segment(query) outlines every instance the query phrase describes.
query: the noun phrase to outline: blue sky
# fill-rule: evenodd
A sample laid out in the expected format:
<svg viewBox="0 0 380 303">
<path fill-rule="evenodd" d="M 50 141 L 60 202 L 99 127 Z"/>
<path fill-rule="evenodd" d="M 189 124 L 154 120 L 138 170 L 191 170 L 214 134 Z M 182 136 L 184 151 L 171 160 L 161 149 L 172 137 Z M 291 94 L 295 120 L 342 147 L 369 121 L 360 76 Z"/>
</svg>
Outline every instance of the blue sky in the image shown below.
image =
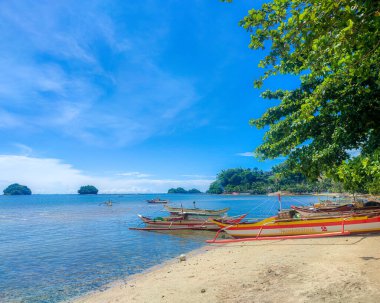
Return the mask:
<svg viewBox="0 0 380 303">
<path fill-rule="evenodd" d="M 235 167 L 256 167 L 267 169 L 282 160 L 262 162 L 247 156 L 261 142 L 263 132 L 248 126 L 249 119 L 258 117 L 269 107 L 277 102 L 259 99 L 260 91 L 253 88 L 252 81 L 263 72 L 256 65 L 265 52 L 248 50 L 249 34 L 237 25 L 250 8 L 260 6 L 261 1 L 236 1 L 230 5 L 216 0 L 160 1 L 147 0 L 133 1 L 4 1 L 0 3 L 0 157 L 0 190 L 14 182 L 26 184 L 36 193 L 74 193 L 80 185 L 91 183 L 104 193 L 133 192 L 165 192 L 171 187 L 198 188 L 205 191 L 220 170 Z M 297 84 L 294 79 L 285 76 L 267 81 L 264 88 L 292 88 Z"/>
</svg>

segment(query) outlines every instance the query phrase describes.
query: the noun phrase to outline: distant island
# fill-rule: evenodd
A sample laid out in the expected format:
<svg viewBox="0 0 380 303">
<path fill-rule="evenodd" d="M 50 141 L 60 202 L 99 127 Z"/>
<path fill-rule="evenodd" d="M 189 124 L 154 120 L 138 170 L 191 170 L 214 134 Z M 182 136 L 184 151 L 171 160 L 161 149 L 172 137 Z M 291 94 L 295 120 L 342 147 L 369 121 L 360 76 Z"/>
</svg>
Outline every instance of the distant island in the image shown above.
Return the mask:
<svg viewBox="0 0 380 303">
<path fill-rule="evenodd" d="M 310 181 L 302 173 L 296 173 L 288 172 L 280 165 L 273 167 L 271 171 L 264 171 L 257 168 L 250 169 L 238 168 L 223 170 L 217 175 L 217 180 L 212 183 L 211 184 L 207 193 L 212 194 L 227 194 L 234 193 L 259 194 L 266 194 L 281 191 L 286 191 L 292 193 L 300 194 L 320 192 L 342 192 L 343 190 L 342 184 L 335 182 L 332 179 L 324 177 L 317 181 Z"/>
<path fill-rule="evenodd" d="M 168 190 L 168 193 L 171 194 L 199 194 L 202 192 L 200 191 L 199 190 L 194 188 L 189 190 L 185 190 L 184 188 L 180 187 L 176 188 L 172 188 Z"/>
<path fill-rule="evenodd" d="M 96 194 L 98 193 L 98 189 L 95 186 L 91 185 L 87 185 L 85 186 L 81 186 L 79 190 L 78 191 L 79 194 L 81 195 L 92 194 Z"/>
<path fill-rule="evenodd" d="M 3 191 L 4 195 L 31 195 L 32 193 L 30 189 L 26 186 L 16 183 L 10 185 Z"/>
</svg>

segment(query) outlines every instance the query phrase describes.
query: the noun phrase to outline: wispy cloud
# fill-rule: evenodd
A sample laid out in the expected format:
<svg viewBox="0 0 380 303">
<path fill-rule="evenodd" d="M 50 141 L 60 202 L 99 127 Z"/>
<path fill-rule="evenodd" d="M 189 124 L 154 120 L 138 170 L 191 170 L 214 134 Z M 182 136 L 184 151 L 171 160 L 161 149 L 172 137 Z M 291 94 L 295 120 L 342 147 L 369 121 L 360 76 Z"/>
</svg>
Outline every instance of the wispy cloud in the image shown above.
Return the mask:
<svg viewBox="0 0 380 303">
<path fill-rule="evenodd" d="M 120 176 L 131 177 L 140 178 L 146 178 L 151 176 L 153 175 L 139 172 L 125 172 L 123 173 L 119 173 L 115 175 Z"/>
<path fill-rule="evenodd" d="M 187 175 L 180 175 L 183 177 L 194 179 L 207 179 L 209 180 L 214 178 L 215 180 L 215 176 L 203 175 L 193 174 L 189 174 Z"/>
<path fill-rule="evenodd" d="M 0 155 L 0 188 L 1 190 L 13 183 L 19 183 L 27 186 L 35 193 L 43 194 L 48 193 L 76 193 L 80 186 L 84 185 L 91 184 L 97 187 L 101 193 L 137 193 L 160 192 L 166 192 L 169 188 L 174 187 L 198 188 L 203 191 L 207 189 L 209 185 L 213 180 L 197 179 L 189 179 L 185 180 L 149 178 L 137 172 L 125 173 L 127 176 L 138 175 L 141 177 L 131 178 L 126 178 L 122 175 L 117 176 L 113 175 L 97 176 L 92 176 L 58 159 L 50 158 L 42 158 L 14 155 Z"/>
<path fill-rule="evenodd" d="M 32 148 L 24 144 L 19 143 L 15 143 L 12 145 L 19 149 L 21 155 L 24 156 L 30 156 L 32 154 L 33 150 Z"/>
<path fill-rule="evenodd" d="M 254 156 L 253 152 L 244 152 L 242 153 L 238 153 L 235 155 L 246 157 L 253 157 Z"/>
<path fill-rule="evenodd" d="M 0 67 L 2 71 L 0 75 L 0 123 L 0 128 L 16 128 L 26 130 L 53 130 L 63 135 L 73 137 L 92 144 L 123 145 L 133 144 L 153 136 L 171 131 L 174 125 L 192 118 L 184 112 L 198 101 L 199 97 L 192 79 L 176 75 L 161 67 L 157 58 L 162 40 L 157 38 L 166 35 L 165 20 L 159 20 L 155 27 L 147 31 L 143 29 L 134 32 L 131 28 L 133 23 L 122 17 L 115 19 L 112 9 L 105 9 L 103 1 L 94 1 L 83 3 L 71 1 L 58 2 L 44 1 L 0 2 L 0 24 L 1 34 Z"/>
</svg>

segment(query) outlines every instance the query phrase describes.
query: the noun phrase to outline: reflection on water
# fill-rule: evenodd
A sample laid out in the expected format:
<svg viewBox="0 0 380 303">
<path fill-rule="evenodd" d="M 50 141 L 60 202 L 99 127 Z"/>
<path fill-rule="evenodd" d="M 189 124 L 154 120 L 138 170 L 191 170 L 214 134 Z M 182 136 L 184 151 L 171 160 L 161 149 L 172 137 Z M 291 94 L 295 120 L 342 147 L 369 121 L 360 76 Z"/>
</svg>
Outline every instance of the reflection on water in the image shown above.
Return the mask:
<svg viewBox="0 0 380 303">
<path fill-rule="evenodd" d="M 141 271 L 168 259 L 202 246 L 205 240 L 213 237 L 215 233 L 206 231 L 184 231 L 158 232 L 132 231 L 127 229 L 141 224 L 136 214 L 151 216 L 165 216 L 162 205 L 148 205 L 145 200 L 153 198 L 157 195 L 104 195 L 90 196 L 68 195 L 33 195 L 31 196 L 0 196 L 0 302 L 59 302 L 98 288 L 108 283 Z M 278 207 L 275 197 L 253 196 L 164 195 L 160 198 L 170 199 L 175 205 L 191 208 L 193 200 L 197 200 L 197 208 L 218 208 L 231 207 L 230 216 L 249 212 L 250 217 L 273 215 Z M 283 197 L 283 203 L 285 207 L 296 203 L 293 197 Z M 317 200 L 312 197 L 297 198 L 305 203 Z M 104 201 L 113 201 L 112 206 L 104 206 Z"/>
</svg>

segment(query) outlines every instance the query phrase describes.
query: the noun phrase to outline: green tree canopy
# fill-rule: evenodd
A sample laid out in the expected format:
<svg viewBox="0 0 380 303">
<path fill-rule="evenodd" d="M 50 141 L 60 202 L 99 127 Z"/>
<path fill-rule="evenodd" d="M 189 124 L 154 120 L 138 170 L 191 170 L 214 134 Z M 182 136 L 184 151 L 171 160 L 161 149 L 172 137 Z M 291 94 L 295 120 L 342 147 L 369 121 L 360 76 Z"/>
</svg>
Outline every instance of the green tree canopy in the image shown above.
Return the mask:
<svg viewBox="0 0 380 303">
<path fill-rule="evenodd" d="M 87 185 L 85 186 L 81 186 L 79 190 L 78 189 L 78 193 L 82 195 L 89 194 L 96 194 L 98 193 L 98 189 L 95 186 L 91 185 Z"/>
<path fill-rule="evenodd" d="M 202 192 L 200 190 L 193 188 L 187 191 L 189 194 L 199 194 Z"/>
<path fill-rule="evenodd" d="M 342 190 L 340 185 L 328 178 L 321 178 L 317 181 L 308 180 L 305 176 L 300 173 L 294 173 L 290 171 L 283 164 L 275 167 L 270 171 L 265 172 L 256 168 L 252 169 L 237 168 L 224 170 L 217 175 L 217 180 L 212 183 L 211 184 L 207 193 L 214 194 L 230 193 L 234 192 L 256 194 L 264 194 L 281 190 L 296 193 L 327 192 L 329 191 L 333 192 Z"/>
<path fill-rule="evenodd" d="M 197 194 L 202 192 L 200 191 L 199 190 L 194 188 L 189 190 L 188 191 L 181 187 L 177 187 L 179 188 L 172 188 L 168 190 L 168 193 L 172 193 L 187 194 Z"/>
<path fill-rule="evenodd" d="M 4 195 L 31 195 L 32 193 L 30 189 L 26 186 L 16 183 L 10 185 L 3 191 Z"/>
<path fill-rule="evenodd" d="M 265 134 L 263 144 L 256 149 L 256 154 L 263 159 L 288 156 L 286 163 L 289 169 L 301 171 L 309 177 L 316 179 L 325 171 L 343 182 L 348 180 L 342 175 L 350 169 L 351 174 L 360 175 L 365 167 L 377 167 L 375 155 L 380 152 L 380 63 L 380 1 L 362 0 L 327 0 L 323 1 L 309 0 L 275 0 L 264 3 L 260 9 L 251 9 L 239 24 L 251 34 L 250 48 L 255 49 L 271 48 L 269 52 L 261 61 L 259 66 L 266 69 L 263 76 L 254 82 L 256 87 L 261 87 L 264 80 L 271 76 L 281 74 L 299 75 L 301 81 L 300 86 L 293 90 L 263 91 L 262 98 L 281 100 L 280 104 L 269 109 L 259 119 L 251 119 L 250 124 L 260 129 L 269 126 L 269 130 Z M 366 177 L 371 186 L 363 189 L 374 192 L 380 192 L 380 179 L 378 174 L 372 173 Z M 353 150 L 359 151 L 359 155 L 354 157 L 349 153 Z M 356 163 L 350 166 L 351 160 Z"/>
<path fill-rule="evenodd" d="M 224 190 L 223 189 L 223 188 L 220 183 L 221 182 L 217 180 L 212 183 L 211 184 L 208 190 L 207 189 L 207 193 L 212 194 L 222 194 Z"/>
</svg>

